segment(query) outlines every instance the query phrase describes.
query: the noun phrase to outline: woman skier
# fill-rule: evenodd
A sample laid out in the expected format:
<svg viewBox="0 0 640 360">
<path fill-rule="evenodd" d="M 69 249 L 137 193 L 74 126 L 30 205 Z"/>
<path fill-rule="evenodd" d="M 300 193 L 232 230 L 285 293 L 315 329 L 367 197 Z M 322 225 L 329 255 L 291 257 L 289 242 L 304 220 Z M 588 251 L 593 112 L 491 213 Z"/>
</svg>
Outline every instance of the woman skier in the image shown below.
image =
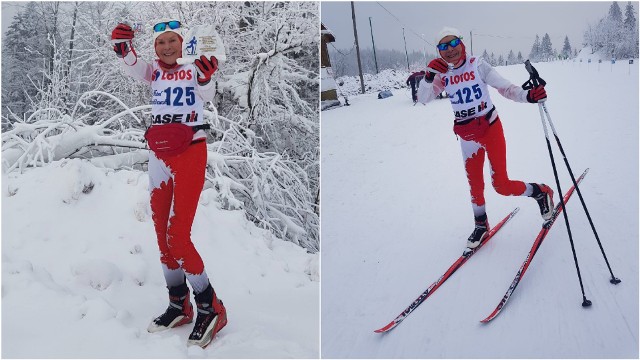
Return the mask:
<svg viewBox="0 0 640 360">
<path fill-rule="evenodd" d="M 139 58 L 132 45 L 134 33 L 131 27 L 125 24 L 118 24 L 112 33 L 113 48 L 127 74 L 150 85 L 152 97 L 152 124 L 145 135 L 150 148 L 148 168 L 152 216 L 159 246 L 161 263 L 169 294 L 169 306 L 164 313 L 152 321 L 148 328 L 148 332 L 156 332 L 191 323 L 194 315 L 186 279 L 193 289 L 197 310 L 196 322 L 187 344 L 206 347 L 227 322 L 226 309 L 212 288 L 201 257 L 191 241 L 191 229 L 204 181 L 207 157 L 206 139 L 203 108 L 205 102 L 213 99 L 215 88 L 210 79 L 217 69 L 217 58 L 201 56 L 194 64 L 177 65 L 177 59 L 182 57 L 182 23 L 173 19 L 164 19 L 156 22 L 152 29 L 155 51 L 158 58 L 150 64 Z"/>
<path fill-rule="evenodd" d="M 513 101 L 535 103 L 546 100 L 545 86 L 539 86 L 527 91 L 503 78 L 493 67 L 482 58 L 467 56 L 461 34 L 456 28 L 444 27 L 435 39 L 440 57 L 433 60 L 428 64 L 427 71 L 418 89 L 418 101 L 424 104 L 431 101 L 444 90 L 448 94 L 454 114 L 454 131 L 459 137 L 465 169 L 470 187 L 472 208 L 475 219 L 475 227 L 467 242 L 467 249 L 475 249 L 488 234 L 489 225 L 485 209 L 483 168 L 485 153 L 490 162 L 492 183 L 494 188 L 499 194 L 507 196 L 532 196 L 538 203 L 542 217 L 547 220 L 551 217 L 553 208 L 553 191 L 546 185 L 508 179 L 506 165 L 506 145 L 502 127 L 498 113 L 490 98 L 488 85 L 496 88 L 501 95 Z"/>
</svg>

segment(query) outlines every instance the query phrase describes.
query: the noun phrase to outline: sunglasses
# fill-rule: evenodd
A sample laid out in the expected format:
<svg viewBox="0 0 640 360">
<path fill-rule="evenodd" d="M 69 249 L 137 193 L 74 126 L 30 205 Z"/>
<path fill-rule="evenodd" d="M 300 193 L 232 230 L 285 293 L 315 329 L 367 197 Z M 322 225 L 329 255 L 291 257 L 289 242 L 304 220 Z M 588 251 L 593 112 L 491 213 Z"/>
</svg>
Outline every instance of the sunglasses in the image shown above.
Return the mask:
<svg viewBox="0 0 640 360">
<path fill-rule="evenodd" d="M 461 39 L 457 38 L 445 43 L 441 43 L 437 45 L 437 47 L 440 51 L 444 51 L 448 49 L 450 47 L 448 46 L 454 47 L 458 46 L 461 42 Z"/>
<path fill-rule="evenodd" d="M 162 32 L 166 30 L 168 25 L 169 29 L 173 30 L 177 29 L 181 27 L 181 23 L 179 21 L 173 20 L 172 21 L 164 22 L 156 24 L 153 28 L 154 32 Z"/>
</svg>

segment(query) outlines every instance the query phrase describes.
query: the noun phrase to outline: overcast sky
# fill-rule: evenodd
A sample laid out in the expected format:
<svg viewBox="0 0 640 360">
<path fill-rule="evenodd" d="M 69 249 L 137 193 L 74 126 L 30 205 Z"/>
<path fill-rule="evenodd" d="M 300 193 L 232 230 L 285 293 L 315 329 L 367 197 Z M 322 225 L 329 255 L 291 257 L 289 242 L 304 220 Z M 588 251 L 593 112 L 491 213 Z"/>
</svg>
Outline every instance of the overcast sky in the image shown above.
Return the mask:
<svg viewBox="0 0 640 360">
<path fill-rule="evenodd" d="M 436 35 L 444 25 L 458 28 L 463 34 L 467 52 L 471 49 L 470 31 L 473 32 L 473 53 L 478 56 L 486 49 L 489 53 L 494 52 L 496 57 L 501 54 L 506 56 L 511 49 L 516 53 L 521 50 L 523 56 L 527 58 L 537 33 L 541 39 L 545 32 L 549 34 L 554 48 L 560 52 L 566 35 L 572 47 L 582 48 L 583 34 L 589 24 L 594 25 L 607 14 L 612 1 L 600 2 L 460 2 L 453 1 L 439 2 L 385 2 L 355 1 L 355 10 L 359 43 L 361 48 L 371 48 L 372 44 L 369 20 L 371 18 L 376 49 L 395 49 L 404 51 L 403 32 L 404 27 L 408 51 L 423 51 L 426 44 L 428 52 L 435 54 L 435 45 L 427 44 L 419 38 L 423 34 L 423 38 L 434 44 Z M 354 43 L 353 27 L 350 1 L 321 2 L 321 18 L 324 25 L 332 31 L 337 41 L 333 44 L 336 48 L 350 50 Z M 624 17 L 626 1 L 618 2 Z M 638 1 L 633 2 L 637 19 Z"/>
</svg>

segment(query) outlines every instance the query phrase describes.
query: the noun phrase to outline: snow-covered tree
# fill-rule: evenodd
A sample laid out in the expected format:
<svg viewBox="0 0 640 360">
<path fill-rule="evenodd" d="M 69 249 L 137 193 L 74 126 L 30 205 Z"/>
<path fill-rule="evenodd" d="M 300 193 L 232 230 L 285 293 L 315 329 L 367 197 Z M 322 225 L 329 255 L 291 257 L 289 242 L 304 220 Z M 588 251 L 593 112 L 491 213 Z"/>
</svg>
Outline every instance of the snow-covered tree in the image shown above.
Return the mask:
<svg viewBox="0 0 640 360">
<path fill-rule="evenodd" d="M 539 51 L 540 60 L 547 61 L 551 60 L 554 56 L 553 53 L 553 49 L 550 37 L 548 33 L 545 33 L 545 34 L 542 39 L 540 46 Z"/>
<path fill-rule="evenodd" d="M 492 52 L 489 57 L 489 62 L 492 66 L 496 66 L 498 65 L 497 60 L 494 53 Z"/>
<path fill-rule="evenodd" d="M 608 14 L 598 21 L 596 25 L 589 24 L 588 28 L 584 34 L 584 44 L 592 47 L 593 52 L 599 52 L 605 55 L 619 58 L 634 57 L 638 57 L 638 30 L 636 21 L 635 10 L 630 2 L 625 9 L 625 17 L 624 22 L 620 8 L 616 2 L 613 2 L 609 9 Z"/>
<path fill-rule="evenodd" d="M 30 79 L 42 78 L 45 72 L 45 66 L 48 62 L 45 55 L 48 44 L 47 32 L 43 28 L 40 23 L 46 20 L 36 16 L 38 3 L 29 2 L 14 17 L 2 40 L 2 105 L 2 114 L 4 119 L 12 111 L 21 116 L 30 109 L 31 100 L 37 92 Z M 6 129 L 7 124 L 3 119 L 3 130 Z"/>
<path fill-rule="evenodd" d="M 616 1 L 614 1 L 611 5 L 609 9 L 608 18 L 617 23 L 622 22 L 622 13 L 620 8 Z"/>
<path fill-rule="evenodd" d="M 501 66 L 505 65 L 504 62 L 504 58 L 502 54 L 500 54 L 497 60 L 497 65 Z"/>
<path fill-rule="evenodd" d="M 627 29 L 635 29 L 636 27 L 637 21 L 635 15 L 635 10 L 631 2 L 629 1 L 626 6 L 625 9 L 625 17 L 624 24 Z"/>
<path fill-rule="evenodd" d="M 630 57 L 638 57 L 639 51 L 638 47 L 639 43 L 638 25 L 637 20 L 635 14 L 635 10 L 631 2 L 628 2 L 625 9 L 624 31 L 626 36 L 626 40 L 628 44 L 628 49 Z"/>
<path fill-rule="evenodd" d="M 517 63 L 518 61 L 515 54 L 514 53 L 511 49 L 507 57 L 507 61 L 509 65 L 511 65 Z"/>
<path fill-rule="evenodd" d="M 522 55 L 521 51 L 519 51 L 516 59 L 518 63 L 523 63 L 524 61 L 524 59 Z"/>
<path fill-rule="evenodd" d="M 485 49 L 482 54 L 482 59 L 483 57 L 485 61 L 490 62 L 490 58 L 488 53 L 486 49 Z"/>
<path fill-rule="evenodd" d="M 569 42 L 568 36 L 565 36 L 564 44 L 562 49 L 561 54 L 562 55 L 564 59 L 566 59 L 570 57 L 572 53 L 571 50 L 571 46 Z"/>
<path fill-rule="evenodd" d="M 536 35 L 536 37 L 529 55 L 529 59 L 534 62 L 542 60 L 541 59 L 541 47 L 540 40 L 538 35 Z"/>
</svg>

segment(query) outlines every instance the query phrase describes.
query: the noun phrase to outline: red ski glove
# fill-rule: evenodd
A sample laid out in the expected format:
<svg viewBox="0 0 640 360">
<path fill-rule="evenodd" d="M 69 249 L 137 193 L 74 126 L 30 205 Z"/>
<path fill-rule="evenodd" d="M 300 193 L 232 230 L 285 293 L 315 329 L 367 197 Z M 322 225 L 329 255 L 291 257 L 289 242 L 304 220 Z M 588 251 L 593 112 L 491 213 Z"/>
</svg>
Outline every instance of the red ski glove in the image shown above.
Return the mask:
<svg viewBox="0 0 640 360">
<path fill-rule="evenodd" d="M 528 102 L 532 103 L 536 103 L 543 102 L 547 97 L 546 91 L 543 85 L 540 85 L 529 90 L 527 95 L 526 98 Z"/>
<path fill-rule="evenodd" d="M 209 60 L 203 55 L 201 55 L 200 58 L 194 61 L 198 74 L 197 80 L 199 85 L 203 86 L 209 83 L 213 74 L 217 71 L 218 67 L 218 62 L 216 56 L 211 56 Z"/>
<path fill-rule="evenodd" d="M 439 58 L 435 59 L 433 59 L 428 65 L 425 76 L 425 80 L 430 83 L 431 82 L 432 82 L 435 77 L 436 73 L 446 73 L 448 70 L 448 65 L 443 59 Z"/>
<path fill-rule="evenodd" d="M 112 32 L 111 39 L 114 45 L 113 49 L 118 57 L 124 57 L 128 54 L 129 50 L 129 44 L 134 37 L 134 33 L 131 26 L 121 23 L 116 26 Z"/>
</svg>

